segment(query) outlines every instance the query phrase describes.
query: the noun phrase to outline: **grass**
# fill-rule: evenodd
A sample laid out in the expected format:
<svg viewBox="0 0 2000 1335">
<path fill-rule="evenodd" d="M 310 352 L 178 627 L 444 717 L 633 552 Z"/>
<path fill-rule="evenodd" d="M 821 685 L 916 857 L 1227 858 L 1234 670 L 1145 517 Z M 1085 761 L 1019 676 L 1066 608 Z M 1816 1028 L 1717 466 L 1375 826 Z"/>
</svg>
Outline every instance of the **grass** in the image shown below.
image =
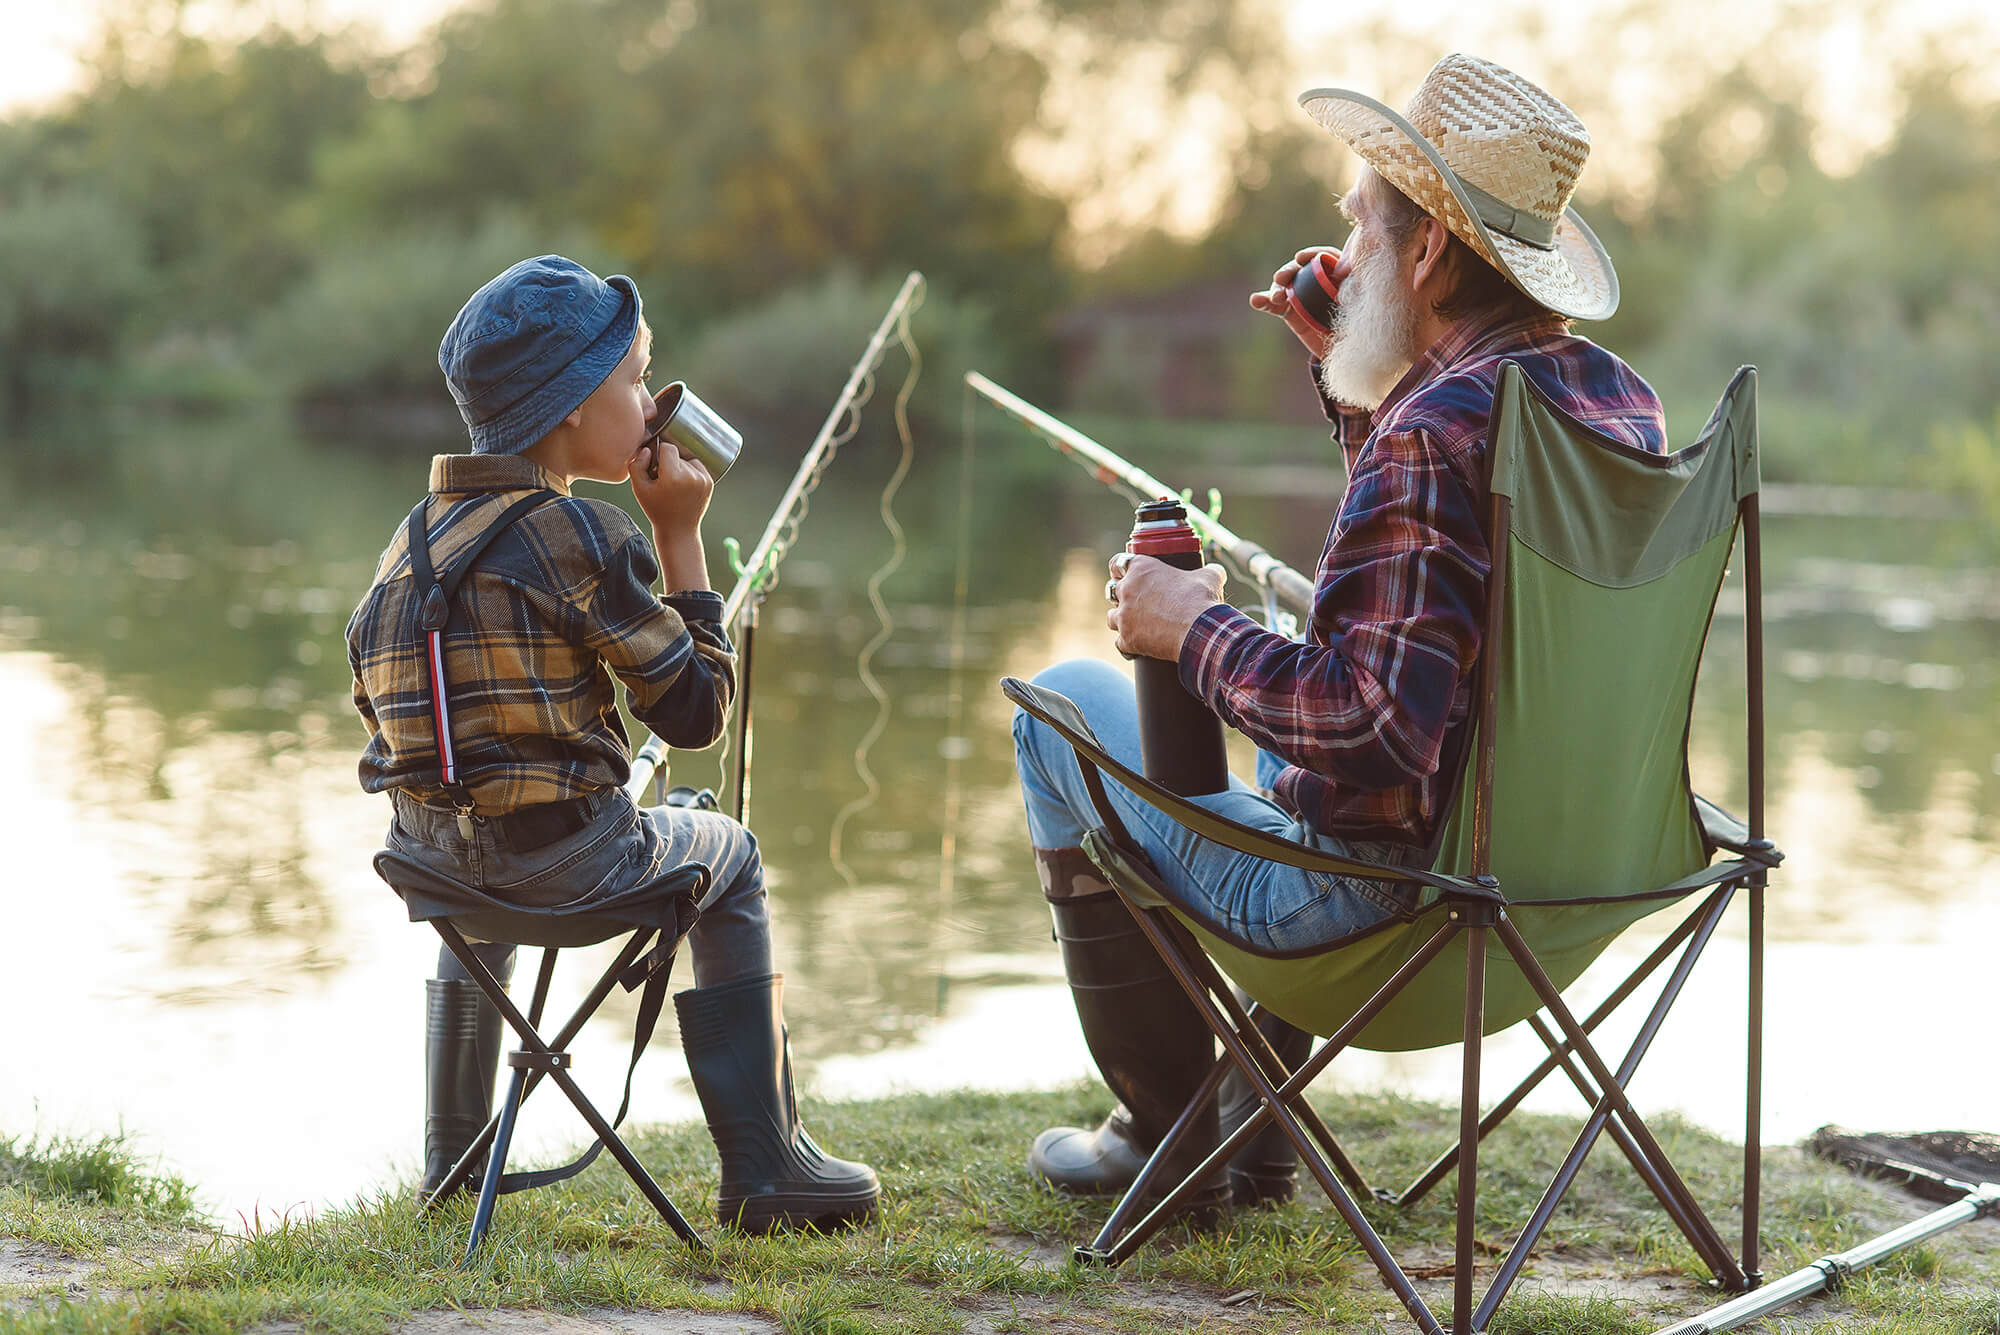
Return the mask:
<svg viewBox="0 0 2000 1335">
<path fill-rule="evenodd" d="M 0 1291 L 0 1332 L 223 1332 L 281 1320 L 331 1332 L 386 1332 L 417 1310 L 438 1308 L 679 1309 L 757 1312 L 796 1334 L 959 1331 L 975 1316 L 997 1331 L 1406 1331 L 1413 1328 L 1318 1192 L 1277 1210 L 1232 1215 L 1222 1232 L 1199 1235 L 1180 1227 L 1114 1274 L 1067 1264 L 1068 1247 L 1093 1233 L 1106 1207 L 1037 1188 L 1023 1166 L 1023 1147 L 1043 1125 L 1092 1121 L 1105 1111 L 1102 1091 L 1081 1087 L 1036 1095 L 959 1094 L 813 1106 L 812 1127 L 824 1144 L 874 1162 L 887 1185 L 879 1223 L 847 1234 L 752 1239 L 705 1226 L 710 1252 L 683 1248 L 607 1160 L 564 1186 L 505 1199 L 474 1266 L 458 1269 L 470 1202 L 425 1218 L 404 1190 L 305 1217 L 263 1217 L 228 1235 L 193 1218 L 186 1185 L 140 1172 L 124 1142 L 0 1143 L 0 1233 L 97 1262 L 89 1297 L 29 1286 Z M 1718 1302 L 1696 1261 L 1613 1150 L 1595 1152 L 1493 1328 L 1495 1335 L 1641 1335 Z M 1981 1223 L 1898 1258 L 1776 1330 L 1972 1335 L 2000 1330 L 2000 1249 Z M 1777 1241 L 1765 1272 L 1778 1275 L 1920 1211 L 1879 1188 L 1786 1150 L 1766 1157 L 1766 1237 Z M 1479 1228 L 1482 1280 L 1574 1133 L 1565 1119 L 1522 1117 L 1486 1143 Z M 1385 1180 L 1405 1179 L 1447 1140 L 1454 1117 L 1443 1107 L 1387 1097 L 1326 1099 L 1328 1117 L 1360 1162 Z M 1407 1211 L 1373 1205 L 1367 1210 L 1435 1307 L 1447 1306 L 1453 1203 L 1448 1187 Z M 711 1218 L 716 1168 L 704 1128 L 692 1125 L 641 1128 L 632 1143 L 684 1210 L 702 1226 Z M 1740 1151 L 1694 1128 L 1664 1120 L 1656 1128 L 1704 1201 L 1726 1202 L 1736 1189 Z M 1717 1222 L 1729 1237 L 1734 1215 L 1724 1207 Z"/>
<path fill-rule="evenodd" d="M 122 1252 L 154 1251 L 182 1240 L 192 1231 L 199 1237 L 209 1233 L 196 1213 L 192 1188 L 177 1178 L 147 1171 L 124 1135 L 96 1139 L 52 1138 L 43 1140 L 0 1138 L 0 1236 L 39 1244 L 69 1256 L 98 1260 Z"/>
</svg>

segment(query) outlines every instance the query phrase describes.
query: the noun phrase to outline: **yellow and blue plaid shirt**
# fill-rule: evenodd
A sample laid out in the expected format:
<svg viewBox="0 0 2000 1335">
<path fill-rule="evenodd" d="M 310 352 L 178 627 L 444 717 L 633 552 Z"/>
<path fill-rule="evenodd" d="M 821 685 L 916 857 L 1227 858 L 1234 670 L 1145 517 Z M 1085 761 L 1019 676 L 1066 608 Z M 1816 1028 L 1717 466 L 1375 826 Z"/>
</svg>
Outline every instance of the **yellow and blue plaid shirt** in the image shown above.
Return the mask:
<svg viewBox="0 0 2000 1335">
<path fill-rule="evenodd" d="M 457 591 L 445 647 L 452 738 L 459 774 L 481 812 L 498 814 L 626 782 L 632 750 L 618 711 L 613 678 L 625 683 L 631 713 L 673 747 L 700 748 L 719 738 L 735 686 L 735 655 L 721 622 L 724 602 L 712 590 L 654 594 L 659 572 L 654 545 L 625 511 L 607 501 L 572 497 L 560 480 L 520 456 L 440 455 L 433 459 L 425 517 L 432 562 L 440 574 L 511 505 L 540 487 L 558 497 L 528 512 L 488 547 Z M 443 803 L 420 616 L 423 591 L 414 587 L 404 527 L 400 525 L 346 630 L 355 704 L 371 736 L 360 764 L 361 785 L 370 793 L 401 787 L 420 800 Z"/>
</svg>

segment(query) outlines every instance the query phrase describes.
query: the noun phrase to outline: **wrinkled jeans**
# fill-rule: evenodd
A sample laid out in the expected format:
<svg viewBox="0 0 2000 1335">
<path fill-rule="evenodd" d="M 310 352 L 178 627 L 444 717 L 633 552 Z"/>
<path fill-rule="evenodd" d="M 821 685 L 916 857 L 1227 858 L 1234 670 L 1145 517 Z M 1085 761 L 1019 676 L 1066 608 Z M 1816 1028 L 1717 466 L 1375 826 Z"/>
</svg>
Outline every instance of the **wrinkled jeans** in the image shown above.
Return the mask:
<svg viewBox="0 0 2000 1335">
<path fill-rule="evenodd" d="M 720 812 L 669 806 L 641 808 L 620 790 L 601 792 L 589 826 L 539 849 L 520 854 L 497 844 L 488 828 L 476 824 L 471 842 L 460 836 L 454 814 L 395 794 L 395 816 L 388 837 L 389 846 L 499 898 L 546 905 L 604 896 L 688 861 L 707 863 L 712 876 L 688 944 L 697 988 L 773 973 L 769 917 L 763 870 L 755 838 L 747 828 Z M 516 948 L 503 943 L 477 943 L 472 950 L 504 984 L 511 976 Z M 464 980 L 468 976 L 457 958 L 441 946 L 436 977 Z"/>
<path fill-rule="evenodd" d="M 1284 866 L 1248 856 L 1195 835 L 1106 775 L 1105 789 L 1116 810 L 1163 880 L 1204 924 L 1268 950 L 1285 950 L 1322 945 L 1377 923 L 1414 903 L 1414 889 Z M 1018 709 L 1013 720 L 1016 755 L 1031 842 L 1041 850 L 1079 846 L 1086 830 L 1098 823 L 1073 750 L 1053 729 Z M 1284 765 L 1275 755 L 1259 752 L 1256 789 L 1232 774 L 1228 791 L 1189 800 L 1237 822 L 1338 855 L 1408 866 L 1422 857 L 1422 849 L 1391 842 L 1341 839 L 1319 834 L 1264 795 Z M 1045 670 L 1033 680 L 1072 699 L 1109 753 L 1136 771 L 1142 768 L 1133 680 L 1107 662 L 1073 659 Z"/>
</svg>

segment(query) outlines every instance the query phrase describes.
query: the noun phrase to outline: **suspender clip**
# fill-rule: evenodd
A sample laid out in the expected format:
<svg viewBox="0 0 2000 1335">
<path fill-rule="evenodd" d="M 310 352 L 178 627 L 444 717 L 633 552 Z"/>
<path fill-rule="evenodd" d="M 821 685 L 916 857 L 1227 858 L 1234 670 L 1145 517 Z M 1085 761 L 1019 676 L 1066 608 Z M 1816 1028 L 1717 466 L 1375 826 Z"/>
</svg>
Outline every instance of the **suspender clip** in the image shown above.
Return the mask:
<svg viewBox="0 0 2000 1335">
<path fill-rule="evenodd" d="M 442 585 L 434 582 L 423 600 L 421 611 L 421 625 L 426 632 L 442 631 L 449 618 L 449 603 Z"/>
</svg>

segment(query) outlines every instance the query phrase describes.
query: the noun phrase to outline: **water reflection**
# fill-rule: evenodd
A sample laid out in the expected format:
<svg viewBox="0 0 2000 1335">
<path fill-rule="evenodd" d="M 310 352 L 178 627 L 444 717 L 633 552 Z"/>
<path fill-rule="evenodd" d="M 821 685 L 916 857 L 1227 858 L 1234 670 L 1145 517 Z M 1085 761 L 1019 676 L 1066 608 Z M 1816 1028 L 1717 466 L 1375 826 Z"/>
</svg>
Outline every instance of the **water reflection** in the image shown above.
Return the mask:
<svg viewBox="0 0 2000 1335">
<path fill-rule="evenodd" d="M 0 462 L 0 735 L 18 761 L 0 787 L 13 870 L 8 922 L 17 960 L 0 989 L 8 1014 L 59 1014 L 33 1033 L 26 1078 L 0 1083 L 0 1132 L 133 1128 L 229 1207 L 345 1197 L 410 1169 L 419 1090 L 421 982 L 434 949 L 369 871 L 387 807 L 355 786 L 361 729 L 351 710 L 341 628 L 425 466 L 299 446 L 277 433 L 209 430 L 147 441 L 138 467 L 67 477 Z M 829 1092 L 962 1083 L 1041 1085 L 1087 1070 L 1025 851 L 1005 702 L 991 683 L 1070 655 L 1113 657 L 1102 628 L 1102 553 L 1121 543 L 1130 511 L 1031 444 L 989 440 L 979 457 L 961 680 L 951 679 L 957 452 L 931 450 L 903 494 L 912 557 L 888 588 L 897 628 L 875 660 L 895 712 L 869 757 L 882 793 L 846 827 L 841 876 L 826 847 L 833 814 L 861 790 L 853 750 L 875 715 L 853 661 L 876 628 L 860 587 L 890 549 L 874 508 L 891 456 L 865 435 L 828 479 L 760 631 L 751 814 L 769 865 L 799 1056 Z M 1773 891 L 1777 987 L 1772 1032 L 1812 1031 L 1828 1018 L 1814 988 L 1829 975 L 1895 989 L 1971 975 L 2000 881 L 2000 700 L 1993 669 L 2000 632 L 1991 549 L 1971 522 L 1844 519 L 1768 521 L 1772 827 L 1792 857 Z M 1692 766 L 1703 789 L 1741 804 L 1741 600 L 1731 592 L 1714 628 L 1692 735 Z M 1808 1098 L 1773 1098 L 1774 1132 L 1793 1137 L 1821 1120 L 1936 1122 L 1959 1094 L 1974 1125 L 2000 1087 L 1963 1080 L 1895 1113 L 1897 1088 L 1797 1064 Z M 788 477 L 768 450 L 745 458 L 718 494 L 709 532 L 753 538 Z M 1230 519 L 1301 562 L 1318 552 L 1326 503 L 1251 497 Z M 1652 1059 L 1695 1115 L 1731 1129 L 1727 1103 L 1705 1105 L 1715 1055 L 1699 1037 Z M 694 1108 L 670 1056 L 637 1093 L 635 1117 L 691 1116 Z M 630 999 L 620 998 L 578 1046 L 590 1069 L 614 1071 Z M 1448 1094 L 1450 1058 L 1378 1062 L 1375 1077 Z M 1849 1017 L 1884 1048 L 1922 1049 L 1886 998 L 1875 1021 Z M 721 786 L 726 756 L 677 755 L 675 780 Z M 555 1148 L 574 1134 L 559 1111 L 526 1129 Z M 326 1150 L 295 1163 L 301 1138 Z"/>
</svg>

